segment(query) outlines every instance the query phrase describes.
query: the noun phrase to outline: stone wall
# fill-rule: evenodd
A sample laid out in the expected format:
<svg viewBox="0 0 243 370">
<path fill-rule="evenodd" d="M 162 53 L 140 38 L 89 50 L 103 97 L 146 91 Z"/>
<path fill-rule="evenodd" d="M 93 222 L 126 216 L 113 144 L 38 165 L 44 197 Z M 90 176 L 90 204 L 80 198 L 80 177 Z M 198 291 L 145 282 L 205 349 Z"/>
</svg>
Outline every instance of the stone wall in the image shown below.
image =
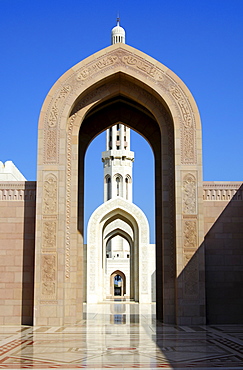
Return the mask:
<svg viewBox="0 0 243 370">
<path fill-rule="evenodd" d="M 243 291 L 242 287 L 243 277 L 243 184 L 234 182 L 204 182 L 203 191 L 205 238 L 206 286 L 207 320 L 208 324 L 243 322 Z M 14 182 L 0 182 L 0 272 L 1 276 L 0 283 L 0 325 L 19 324 L 32 324 L 33 304 L 34 260 L 35 226 L 35 202 L 36 182 Z"/>
<path fill-rule="evenodd" d="M 243 323 L 243 291 L 242 287 L 243 277 L 243 186 L 241 183 L 229 182 L 217 183 L 219 182 L 204 182 L 204 209 L 205 231 L 206 297 L 207 324 L 228 323 Z"/>
<path fill-rule="evenodd" d="M 0 271 L 1 275 L 0 284 L 0 325 L 19 324 L 32 325 L 33 306 L 34 259 L 35 227 L 35 202 L 36 182 L 24 182 L 15 181 L 11 182 L 0 182 Z"/>
</svg>

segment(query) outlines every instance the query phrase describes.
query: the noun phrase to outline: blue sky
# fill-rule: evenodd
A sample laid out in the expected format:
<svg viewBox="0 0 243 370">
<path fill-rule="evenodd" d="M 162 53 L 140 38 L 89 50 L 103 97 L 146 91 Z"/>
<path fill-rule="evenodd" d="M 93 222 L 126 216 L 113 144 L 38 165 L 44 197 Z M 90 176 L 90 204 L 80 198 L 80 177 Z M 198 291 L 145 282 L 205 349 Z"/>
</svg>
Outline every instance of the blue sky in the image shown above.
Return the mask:
<svg viewBox="0 0 243 370">
<path fill-rule="evenodd" d="M 243 0 L 172 0 L 168 1 L 160 0 L 141 1 L 134 0 L 119 2 L 109 1 L 63 0 L 0 0 L 1 87 L 0 92 L 1 103 L 0 118 L 1 125 L 0 140 L 0 161 L 12 160 L 28 180 L 36 180 L 37 123 L 40 110 L 45 97 L 51 87 L 62 74 L 79 61 L 110 44 L 110 30 L 115 24 L 117 13 L 120 12 L 121 24 L 126 30 L 126 42 L 132 46 L 145 52 L 172 69 L 186 84 L 191 91 L 198 105 L 202 120 L 204 180 L 222 180 L 243 181 L 242 147 L 243 63 Z M 148 190 L 154 186 L 150 180 L 153 175 L 153 169 L 144 178 L 144 161 L 149 161 L 148 166 L 152 167 L 152 157 L 149 149 L 135 136 L 132 145 L 136 153 L 134 186 L 138 184 L 134 191 L 134 200 L 145 212 L 151 221 L 153 217 L 153 199 L 147 198 Z M 100 160 L 100 152 L 104 150 L 105 140 L 97 138 L 89 152 L 91 160 L 99 156 L 97 163 L 97 178 L 102 177 L 102 164 Z M 86 216 L 91 213 L 95 206 L 88 195 Z M 103 200 L 102 181 L 101 189 L 95 201 L 98 206 Z"/>
</svg>

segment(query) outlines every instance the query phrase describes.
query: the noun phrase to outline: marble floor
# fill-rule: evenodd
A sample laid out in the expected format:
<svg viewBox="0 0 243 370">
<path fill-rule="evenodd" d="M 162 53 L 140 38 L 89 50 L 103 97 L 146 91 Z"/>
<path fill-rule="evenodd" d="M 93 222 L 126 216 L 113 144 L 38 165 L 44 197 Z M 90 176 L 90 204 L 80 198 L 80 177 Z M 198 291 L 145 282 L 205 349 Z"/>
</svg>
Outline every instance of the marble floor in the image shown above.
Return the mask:
<svg viewBox="0 0 243 370">
<path fill-rule="evenodd" d="M 84 319 L 79 322 L 75 326 L 69 327 L 8 326 L 0 327 L 0 368 L 9 369 L 31 368 L 38 369 L 74 369 L 78 368 L 97 369 L 109 368 L 124 369 L 132 369 L 136 368 L 149 369 L 163 368 L 168 369 L 213 369 L 217 368 L 226 369 L 243 369 L 243 326 L 233 325 L 197 326 L 196 327 L 165 325 L 155 320 L 155 304 L 149 305 L 116 301 L 93 305 L 85 305 Z"/>
</svg>

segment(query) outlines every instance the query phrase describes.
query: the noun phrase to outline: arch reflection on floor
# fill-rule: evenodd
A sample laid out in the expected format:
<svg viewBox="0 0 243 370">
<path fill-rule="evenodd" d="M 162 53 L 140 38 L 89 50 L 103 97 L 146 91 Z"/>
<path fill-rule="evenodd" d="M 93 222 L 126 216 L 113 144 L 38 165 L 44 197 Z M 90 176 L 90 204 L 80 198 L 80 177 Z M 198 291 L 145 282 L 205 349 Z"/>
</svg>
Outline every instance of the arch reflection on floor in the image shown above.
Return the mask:
<svg viewBox="0 0 243 370">
<path fill-rule="evenodd" d="M 52 368 L 69 369 L 81 368 L 94 369 L 110 368 L 129 369 L 139 368 L 148 369 L 155 368 L 178 369 L 192 368 L 209 369 L 215 368 L 228 369 L 243 369 L 243 326 L 235 325 L 197 326 L 193 327 L 165 325 L 155 320 L 155 304 L 140 304 L 118 300 L 94 305 L 85 305 L 84 319 L 71 327 L 60 327 L 22 326 L 0 327 L 0 368 L 11 369 L 27 368 L 42 369 Z"/>
</svg>

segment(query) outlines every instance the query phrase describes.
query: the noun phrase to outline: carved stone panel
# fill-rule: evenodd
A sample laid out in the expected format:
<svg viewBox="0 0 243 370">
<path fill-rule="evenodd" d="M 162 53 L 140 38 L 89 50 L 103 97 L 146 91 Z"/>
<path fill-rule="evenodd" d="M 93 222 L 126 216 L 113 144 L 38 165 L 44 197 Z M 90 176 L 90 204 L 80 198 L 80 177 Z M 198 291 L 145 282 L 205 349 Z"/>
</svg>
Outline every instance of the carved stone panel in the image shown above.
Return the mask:
<svg viewBox="0 0 243 370">
<path fill-rule="evenodd" d="M 184 250 L 189 249 L 195 250 L 196 247 L 197 249 L 197 221 L 195 220 L 188 220 L 184 221 L 184 234 Z"/>
<path fill-rule="evenodd" d="M 195 135 L 196 135 L 195 130 L 194 116 L 193 115 L 192 110 L 186 97 L 178 85 L 172 85 L 170 89 L 172 97 L 173 97 L 176 103 L 180 113 L 181 125 L 181 164 L 196 164 L 197 160 L 196 159 L 196 155 L 195 148 L 196 150 Z"/>
<path fill-rule="evenodd" d="M 186 175 L 185 175 L 183 179 L 183 213 L 187 215 L 193 215 L 197 213 L 197 184 L 195 176 L 190 173 Z"/>
<path fill-rule="evenodd" d="M 55 175 L 54 174 L 50 174 L 45 177 L 44 183 L 43 196 L 43 213 L 47 215 L 57 214 L 57 179 Z"/>
<path fill-rule="evenodd" d="M 41 264 L 42 284 L 42 295 L 47 297 L 48 299 L 48 295 L 52 300 L 56 292 L 56 255 L 50 254 L 44 254 L 42 255 Z"/>
<path fill-rule="evenodd" d="M 45 147 L 46 161 L 49 162 L 54 162 L 55 164 L 57 157 L 57 132 L 56 128 L 50 128 L 46 131 L 45 140 Z"/>
<path fill-rule="evenodd" d="M 185 220 L 184 223 L 183 234 L 184 240 L 183 244 L 184 264 L 184 268 L 183 272 L 184 278 L 184 295 L 194 296 L 198 295 L 199 291 L 199 287 L 198 283 L 199 277 L 198 261 L 197 250 L 198 239 L 197 232 L 197 220 Z"/>
<path fill-rule="evenodd" d="M 43 249 L 51 249 L 51 250 L 56 248 L 56 221 L 54 220 L 45 220 L 43 223 Z"/>
<path fill-rule="evenodd" d="M 58 139 L 59 135 L 58 134 L 58 120 L 64 107 L 64 102 L 66 98 L 71 90 L 71 86 L 65 85 L 58 91 L 50 107 L 46 116 L 45 128 L 44 139 L 44 163 L 57 163 L 58 161 L 59 146 Z"/>
</svg>

